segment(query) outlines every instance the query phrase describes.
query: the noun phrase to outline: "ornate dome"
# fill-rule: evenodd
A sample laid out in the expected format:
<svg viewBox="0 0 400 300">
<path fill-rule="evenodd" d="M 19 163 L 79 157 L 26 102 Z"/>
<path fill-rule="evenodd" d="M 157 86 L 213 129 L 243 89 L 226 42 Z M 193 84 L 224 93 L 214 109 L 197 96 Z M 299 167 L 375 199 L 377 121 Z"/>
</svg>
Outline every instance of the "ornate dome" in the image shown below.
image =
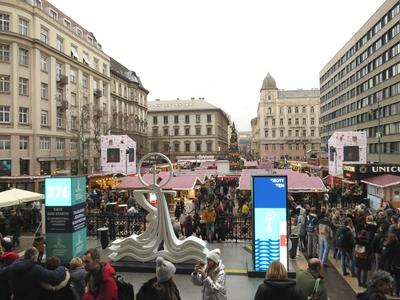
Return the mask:
<svg viewBox="0 0 400 300">
<path fill-rule="evenodd" d="M 264 78 L 261 90 L 273 90 L 277 89 L 276 83 L 274 78 L 268 73 L 266 77 Z"/>
</svg>

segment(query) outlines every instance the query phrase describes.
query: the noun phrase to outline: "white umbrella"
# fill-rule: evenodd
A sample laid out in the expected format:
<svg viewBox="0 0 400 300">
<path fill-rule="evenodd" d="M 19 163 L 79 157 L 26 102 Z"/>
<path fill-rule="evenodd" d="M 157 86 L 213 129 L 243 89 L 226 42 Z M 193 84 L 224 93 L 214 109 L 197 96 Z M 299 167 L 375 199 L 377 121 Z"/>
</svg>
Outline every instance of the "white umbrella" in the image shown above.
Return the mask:
<svg viewBox="0 0 400 300">
<path fill-rule="evenodd" d="M 14 188 L 6 191 L 0 192 L 0 208 L 3 207 L 7 207 L 21 204 L 22 203 L 30 202 L 44 199 L 44 195 L 42 194 L 28 191 Z"/>
</svg>

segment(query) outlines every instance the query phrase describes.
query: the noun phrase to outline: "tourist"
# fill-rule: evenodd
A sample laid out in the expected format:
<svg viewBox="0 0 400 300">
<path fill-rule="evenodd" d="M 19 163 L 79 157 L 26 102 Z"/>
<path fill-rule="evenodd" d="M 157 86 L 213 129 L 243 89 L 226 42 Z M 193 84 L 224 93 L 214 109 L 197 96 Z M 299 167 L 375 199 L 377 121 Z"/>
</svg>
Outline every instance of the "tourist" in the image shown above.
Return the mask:
<svg viewBox="0 0 400 300">
<path fill-rule="evenodd" d="M 308 256 L 309 258 L 316 257 L 317 257 L 317 246 L 318 238 L 315 230 L 316 228 L 317 220 L 316 209 L 317 208 L 313 207 L 310 209 L 310 213 L 306 218 L 306 223 L 305 223 L 307 235 L 307 250 Z"/>
<path fill-rule="evenodd" d="M 273 261 L 269 267 L 266 274 L 266 278 L 262 284 L 260 284 L 255 295 L 254 300 L 276 299 L 283 300 L 304 300 L 303 292 L 296 286 L 296 282 L 292 280 L 288 279 L 288 274 L 283 264 L 278 261 Z"/>
<path fill-rule="evenodd" d="M 21 234 L 21 230 L 24 222 L 21 216 L 18 214 L 17 213 L 15 209 L 14 208 L 11 212 L 11 215 L 9 223 L 9 227 L 10 235 L 12 235 L 13 236 L 12 241 L 14 247 L 17 246 L 19 247 L 20 243 L 20 242 L 19 238 Z"/>
<path fill-rule="evenodd" d="M 65 277 L 61 280 L 50 283 L 42 282 L 40 284 L 42 289 L 41 292 L 41 299 L 48 300 L 68 300 L 73 299 L 73 295 L 69 285 L 70 280 L 70 276 L 69 272 L 65 268 Z M 46 262 L 46 268 L 49 270 L 54 270 L 61 266 L 61 261 L 57 256 L 53 256 L 48 258 Z"/>
<path fill-rule="evenodd" d="M 19 256 L 17 252 L 13 251 L 14 246 L 13 248 L 12 240 L 8 237 L 4 237 L 2 240 L 2 247 L 4 248 L 4 252 L 1 254 L 0 259 L 0 264 L 4 265 L 2 266 L 7 266 L 12 264 L 15 261 L 19 259 Z"/>
<path fill-rule="evenodd" d="M 319 241 L 319 249 L 320 247 L 319 255 L 319 259 L 323 264 L 324 267 L 328 266 L 328 254 L 332 243 L 333 237 L 333 225 L 331 221 L 330 220 L 330 215 L 331 214 L 327 213 L 318 221 L 318 224 L 316 228 L 318 233 Z"/>
<path fill-rule="evenodd" d="M 368 284 L 368 288 L 365 292 L 357 294 L 357 300 L 387 300 L 386 294 L 390 291 L 392 286 L 393 280 L 389 273 L 381 270 L 377 270 L 372 276 Z"/>
<path fill-rule="evenodd" d="M 33 247 L 26 250 L 24 254 L 24 258 L 17 261 L 5 268 L 0 270 L 0 281 L 7 280 L 14 300 L 38 300 L 43 298 L 40 295 L 40 283 L 43 282 L 51 283 L 56 282 L 60 282 L 65 279 L 65 268 L 61 266 L 58 267 L 54 270 L 47 270 L 37 263 L 37 259 L 39 254 L 36 248 Z"/>
<path fill-rule="evenodd" d="M 356 239 L 355 246 L 355 262 L 357 269 L 357 273 L 358 285 L 362 287 L 366 287 L 368 272 L 371 267 L 371 255 L 370 240 L 369 233 L 365 230 L 361 230 L 359 234 Z"/>
<path fill-rule="evenodd" d="M 71 259 L 70 264 L 70 271 L 69 269 L 71 280 L 71 284 L 80 297 L 80 300 L 83 296 L 85 291 L 85 284 L 86 286 L 85 279 L 87 273 L 83 265 L 82 259 L 78 257 L 74 257 L 76 258 Z"/>
<path fill-rule="evenodd" d="M 174 281 L 174 276 L 176 269 L 174 265 L 170 262 L 166 260 L 159 256 L 156 260 L 156 277 L 152 278 L 143 284 L 136 296 L 136 300 L 145 300 L 149 299 L 154 300 L 181 300 L 180 296 L 179 291 Z"/>
<path fill-rule="evenodd" d="M 395 234 L 389 233 L 383 245 L 382 252 L 383 266 L 384 270 L 388 272 L 395 278 L 396 293 L 397 297 L 400 293 L 400 242 Z"/>
<path fill-rule="evenodd" d="M 327 291 L 323 275 L 323 264 L 319 259 L 313 258 L 308 261 L 308 270 L 301 270 L 296 273 L 296 283 L 297 287 L 301 289 L 306 299 L 309 299 L 306 297 L 312 297 L 313 293 L 317 294 L 319 300 L 325 300 L 329 299 L 327 295 Z M 317 286 L 316 284 L 316 280 L 319 280 Z M 314 289 L 318 286 L 317 290 Z"/>
<path fill-rule="evenodd" d="M 116 273 L 113 267 L 108 263 L 100 263 L 100 255 L 97 249 L 91 248 L 86 251 L 83 256 L 83 261 L 85 268 L 88 273 L 86 280 L 87 280 L 87 285 L 86 289 L 83 300 L 114 300 L 118 299 L 118 289 L 114 277 Z"/>
<path fill-rule="evenodd" d="M 40 263 L 44 254 L 46 241 L 45 242 L 45 238 L 42 236 L 41 236 L 40 232 L 37 232 L 35 235 L 35 237 L 32 246 L 36 248 L 39 252 L 38 261 Z"/>
<path fill-rule="evenodd" d="M 346 270 L 346 257 L 348 257 L 350 262 L 350 269 L 352 277 L 356 277 L 354 265 L 353 251 L 355 242 L 352 230 L 350 229 L 352 222 L 350 218 L 346 218 L 344 221 L 344 225 L 339 228 L 337 232 L 337 236 L 336 241 L 337 246 L 340 251 L 341 256 L 342 272 L 344 277 L 349 274 Z"/>
<path fill-rule="evenodd" d="M 201 263 L 197 263 L 194 270 L 191 275 L 192 281 L 195 285 L 202 286 L 202 290 L 203 300 L 227 300 L 227 295 L 225 286 L 226 276 L 222 262 L 220 258 L 220 251 L 217 247 L 217 249 L 211 250 L 207 255 L 207 260 L 205 266 Z"/>
</svg>

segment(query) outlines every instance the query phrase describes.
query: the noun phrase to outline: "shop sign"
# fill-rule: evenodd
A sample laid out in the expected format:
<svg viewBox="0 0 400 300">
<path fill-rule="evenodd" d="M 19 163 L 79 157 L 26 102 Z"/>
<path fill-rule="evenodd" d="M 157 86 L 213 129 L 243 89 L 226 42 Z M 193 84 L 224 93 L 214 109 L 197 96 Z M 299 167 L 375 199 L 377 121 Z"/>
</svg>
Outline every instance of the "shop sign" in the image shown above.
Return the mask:
<svg viewBox="0 0 400 300">
<path fill-rule="evenodd" d="M 349 179 L 356 180 L 361 180 L 372 177 L 387 174 L 395 175 L 400 176 L 400 165 L 389 165 L 363 164 L 358 165 L 343 165 L 344 174 L 343 172 L 344 177 Z"/>
</svg>

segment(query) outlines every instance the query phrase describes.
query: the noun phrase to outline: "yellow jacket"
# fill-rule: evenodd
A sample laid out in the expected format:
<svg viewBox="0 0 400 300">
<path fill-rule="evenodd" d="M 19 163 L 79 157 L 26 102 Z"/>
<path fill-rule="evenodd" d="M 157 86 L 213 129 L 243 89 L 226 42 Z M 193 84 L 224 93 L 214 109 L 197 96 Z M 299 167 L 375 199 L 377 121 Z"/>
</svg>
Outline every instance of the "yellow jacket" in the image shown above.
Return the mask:
<svg viewBox="0 0 400 300">
<path fill-rule="evenodd" d="M 203 213 L 202 217 L 205 222 L 207 223 L 211 223 L 215 222 L 216 217 L 216 213 L 214 209 L 210 210 L 204 210 Z"/>
</svg>

